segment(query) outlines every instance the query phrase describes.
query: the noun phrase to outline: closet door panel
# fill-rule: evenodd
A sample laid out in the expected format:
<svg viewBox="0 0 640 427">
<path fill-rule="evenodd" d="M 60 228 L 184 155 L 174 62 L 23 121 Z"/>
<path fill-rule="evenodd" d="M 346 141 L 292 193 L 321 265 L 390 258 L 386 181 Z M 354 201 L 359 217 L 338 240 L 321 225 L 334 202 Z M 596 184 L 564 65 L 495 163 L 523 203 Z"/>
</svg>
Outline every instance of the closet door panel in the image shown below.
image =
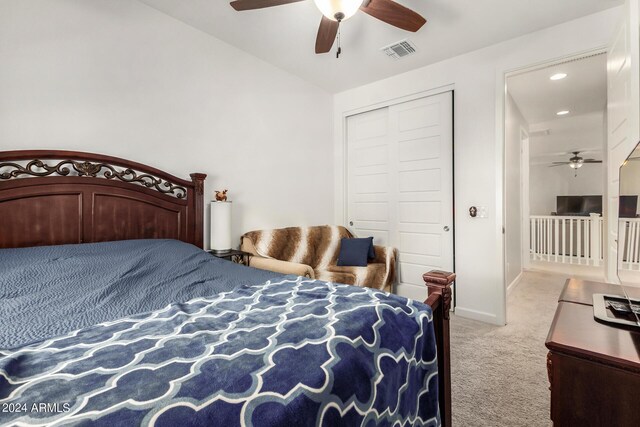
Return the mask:
<svg viewBox="0 0 640 427">
<path fill-rule="evenodd" d="M 385 245 L 391 245 L 389 215 L 391 198 L 390 191 L 390 179 L 388 119 L 388 108 L 382 108 L 347 118 L 347 155 L 348 161 L 347 184 L 349 227 L 353 233 L 359 236 L 373 236 L 376 244 Z"/>
<path fill-rule="evenodd" d="M 398 176 L 397 185 L 392 192 L 395 196 L 393 203 L 397 220 L 394 226 L 397 238 L 394 240 L 399 251 L 399 278 L 398 293 L 409 296 L 419 294 L 423 287 L 422 274 L 432 269 L 453 270 L 453 175 L 452 152 L 452 97 L 451 92 L 400 104 L 390 107 L 390 133 L 397 152 L 397 163 L 391 167 Z"/>
<path fill-rule="evenodd" d="M 373 236 L 376 244 L 395 246 L 399 251 L 399 282 L 396 292 L 402 295 L 424 300 L 423 272 L 433 269 L 453 270 L 453 166 L 452 93 L 448 92 L 352 116 L 347 119 L 347 226 L 359 237 Z"/>
</svg>

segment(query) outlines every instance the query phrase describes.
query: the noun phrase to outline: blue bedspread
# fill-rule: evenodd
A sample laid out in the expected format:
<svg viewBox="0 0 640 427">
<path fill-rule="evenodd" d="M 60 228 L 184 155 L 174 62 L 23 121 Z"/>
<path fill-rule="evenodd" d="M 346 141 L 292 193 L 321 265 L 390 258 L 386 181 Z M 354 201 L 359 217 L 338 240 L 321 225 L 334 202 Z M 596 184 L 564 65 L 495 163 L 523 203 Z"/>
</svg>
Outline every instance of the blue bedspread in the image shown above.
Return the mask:
<svg viewBox="0 0 640 427">
<path fill-rule="evenodd" d="M 187 301 L 197 297 L 210 296 L 248 284 L 260 284 L 272 278 L 282 276 L 275 273 L 249 268 L 218 259 L 192 245 L 174 240 L 131 240 L 127 241 L 0 250 L 0 348 L 11 348 L 59 335 L 91 325 L 161 308 L 171 303 Z"/>
<path fill-rule="evenodd" d="M 70 334 L 12 351 L 0 351 L 0 407 L 12 410 L 0 413 L 0 422 L 13 423 L 93 422 L 97 425 L 113 426 L 137 424 L 171 426 L 204 425 L 235 426 L 239 425 L 274 426 L 439 425 L 436 353 L 431 310 L 425 304 L 367 289 L 290 277 L 255 285 L 246 285 L 232 291 L 169 306 L 158 311 L 92 326 Z"/>
</svg>

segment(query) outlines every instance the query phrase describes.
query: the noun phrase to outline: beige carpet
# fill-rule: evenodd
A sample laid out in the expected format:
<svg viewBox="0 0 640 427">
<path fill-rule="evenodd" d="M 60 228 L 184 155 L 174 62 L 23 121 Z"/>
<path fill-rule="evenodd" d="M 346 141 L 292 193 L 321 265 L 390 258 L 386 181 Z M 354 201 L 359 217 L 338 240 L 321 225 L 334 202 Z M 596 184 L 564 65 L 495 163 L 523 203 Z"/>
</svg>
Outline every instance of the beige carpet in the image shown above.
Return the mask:
<svg viewBox="0 0 640 427">
<path fill-rule="evenodd" d="M 546 367 L 546 348 L 544 344 L 556 307 L 558 298 L 567 277 L 555 274 L 527 272 L 519 285 L 508 298 L 507 311 L 507 326 L 498 327 L 453 316 L 451 328 L 453 426 L 459 427 L 500 426 L 517 427 L 550 426 L 549 415 L 549 394 Z"/>
</svg>

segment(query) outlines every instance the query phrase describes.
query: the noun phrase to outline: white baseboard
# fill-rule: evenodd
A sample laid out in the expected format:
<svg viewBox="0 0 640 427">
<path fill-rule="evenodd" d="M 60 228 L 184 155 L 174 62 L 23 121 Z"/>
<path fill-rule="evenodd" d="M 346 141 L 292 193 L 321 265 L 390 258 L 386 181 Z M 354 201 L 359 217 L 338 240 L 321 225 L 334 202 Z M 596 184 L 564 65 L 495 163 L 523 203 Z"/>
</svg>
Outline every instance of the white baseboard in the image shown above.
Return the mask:
<svg viewBox="0 0 640 427">
<path fill-rule="evenodd" d="M 521 271 L 518 275 L 507 287 L 507 296 L 511 294 L 520 283 L 523 275 L 523 271 Z"/>
<path fill-rule="evenodd" d="M 476 320 L 496 325 L 503 326 L 503 324 L 497 322 L 497 317 L 493 314 L 465 308 L 458 306 L 455 309 L 455 315 L 469 319 Z"/>
</svg>

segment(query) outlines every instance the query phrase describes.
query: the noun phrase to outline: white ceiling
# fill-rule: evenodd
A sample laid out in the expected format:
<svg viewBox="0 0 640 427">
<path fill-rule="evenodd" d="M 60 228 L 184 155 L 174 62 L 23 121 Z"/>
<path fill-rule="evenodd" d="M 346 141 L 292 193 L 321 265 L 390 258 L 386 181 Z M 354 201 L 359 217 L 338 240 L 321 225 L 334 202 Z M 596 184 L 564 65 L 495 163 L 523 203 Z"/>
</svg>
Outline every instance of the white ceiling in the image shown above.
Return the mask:
<svg viewBox="0 0 640 427">
<path fill-rule="evenodd" d="M 332 92 L 337 92 L 378 80 L 467 52 L 619 5 L 623 0 L 538 0 L 534 1 L 498 0 L 397 0 L 402 4 L 422 14 L 428 22 L 418 33 L 409 33 L 386 24 L 360 12 L 342 24 L 342 56 L 336 60 L 334 52 L 318 56 L 314 53 L 315 39 L 321 16 L 312 0 L 254 11 L 236 12 L 229 5 L 229 0 L 140 0 L 147 4 L 186 23 Z M 417 46 L 419 53 L 396 61 L 386 57 L 379 48 L 409 37 Z"/>
<path fill-rule="evenodd" d="M 599 55 L 520 74 L 507 79 L 508 89 L 523 115 L 530 125 L 557 119 L 557 112 L 563 110 L 570 110 L 568 117 L 604 111 L 606 104 L 606 93 L 607 89 L 606 74 L 606 54 Z M 564 73 L 568 75 L 565 79 L 553 81 L 549 77 L 557 73 Z"/>
<path fill-rule="evenodd" d="M 530 127 L 530 156 L 533 163 L 542 163 L 569 159 L 571 151 L 580 151 L 583 157 L 601 160 L 604 146 L 604 112 L 606 108 L 607 91 L 606 72 L 606 55 L 602 54 L 516 75 L 507 79 L 507 88 Z M 553 82 L 549 77 L 557 73 L 567 73 L 567 78 Z M 571 111 L 568 115 L 558 117 L 556 113 L 562 110 Z"/>
</svg>

